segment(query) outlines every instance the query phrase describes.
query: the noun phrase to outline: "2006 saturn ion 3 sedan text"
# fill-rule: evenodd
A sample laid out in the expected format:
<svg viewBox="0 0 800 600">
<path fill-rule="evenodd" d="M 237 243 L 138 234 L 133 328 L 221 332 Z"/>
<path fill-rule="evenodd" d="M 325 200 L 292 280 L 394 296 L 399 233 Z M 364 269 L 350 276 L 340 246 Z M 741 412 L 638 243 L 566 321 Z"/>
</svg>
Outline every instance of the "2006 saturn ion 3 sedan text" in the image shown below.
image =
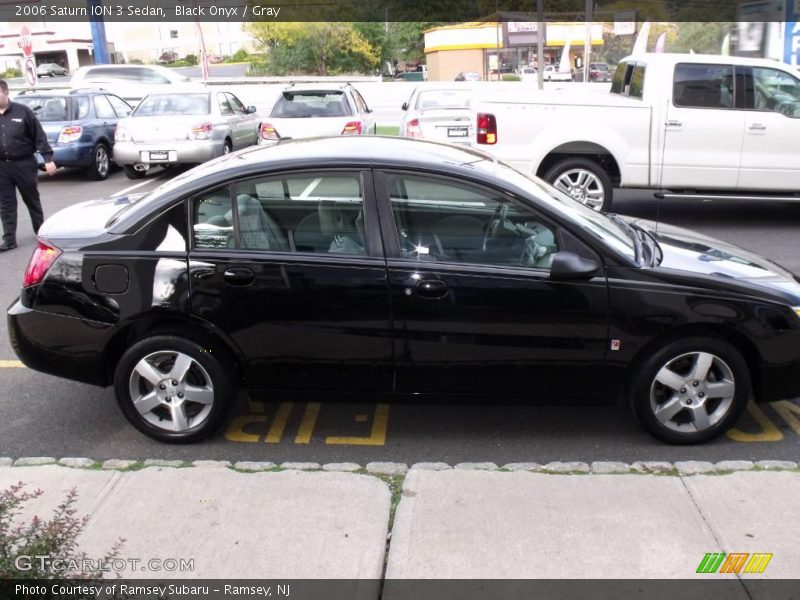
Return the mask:
<svg viewBox="0 0 800 600">
<path fill-rule="evenodd" d="M 21 296 L 8 311 L 11 343 L 24 363 L 34 369 L 100 386 L 113 385 L 121 409 L 133 425 L 152 438 L 173 442 L 196 441 L 218 428 L 241 386 L 254 393 L 299 392 L 435 397 L 483 394 L 491 403 L 510 397 L 539 401 L 598 403 L 626 398 L 648 432 L 669 443 L 698 443 L 717 437 L 736 421 L 752 394 L 758 402 L 800 395 L 800 281 L 771 261 L 683 229 L 594 212 L 540 181 L 470 149 L 400 138 L 349 137 L 301 140 L 231 153 L 180 175 L 138 201 L 103 200 L 80 203 L 47 219 L 24 278 Z"/>
</svg>

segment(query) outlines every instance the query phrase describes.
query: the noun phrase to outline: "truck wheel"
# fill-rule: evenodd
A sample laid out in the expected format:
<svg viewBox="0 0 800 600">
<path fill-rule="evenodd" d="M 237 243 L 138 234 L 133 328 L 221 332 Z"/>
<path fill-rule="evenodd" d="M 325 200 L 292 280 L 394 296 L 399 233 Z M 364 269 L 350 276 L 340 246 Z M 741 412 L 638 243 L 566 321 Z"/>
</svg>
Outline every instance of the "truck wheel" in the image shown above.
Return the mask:
<svg viewBox="0 0 800 600">
<path fill-rule="evenodd" d="M 545 173 L 544 179 L 559 190 L 585 205 L 595 210 L 604 212 L 610 209 L 612 200 L 613 188 L 611 180 L 605 169 L 593 160 L 582 158 L 571 157 L 558 162 Z"/>
</svg>

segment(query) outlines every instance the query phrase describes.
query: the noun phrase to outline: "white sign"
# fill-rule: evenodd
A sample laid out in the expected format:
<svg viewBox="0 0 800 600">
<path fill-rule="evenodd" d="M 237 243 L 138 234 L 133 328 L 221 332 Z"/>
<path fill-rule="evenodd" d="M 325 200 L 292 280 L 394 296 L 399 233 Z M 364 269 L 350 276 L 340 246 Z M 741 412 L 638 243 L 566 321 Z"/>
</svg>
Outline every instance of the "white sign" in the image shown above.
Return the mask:
<svg viewBox="0 0 800 600">
<path fill-rule="evenodd" d="M 508 24 L 508 33 L 521 33 L 538 32 L 538 23 L 534 22 L 519 22 L 510 21 Z"/>
<path fill-rule="evenodd" d="M 636 15 L 635 11 L 618 12 L 614 16 L 614 35 L 618 36 L 623 35 L 634 35 L 636 30 Z"/>
<path fill-rule="evenodd" d="M 35 64 L 34 59 L 29 57 L 25 59 L 24 66 L 24 75 L 27 83 L 30 88 L 35 88 L 37 81 L 36 67 Z"/>
</svg>

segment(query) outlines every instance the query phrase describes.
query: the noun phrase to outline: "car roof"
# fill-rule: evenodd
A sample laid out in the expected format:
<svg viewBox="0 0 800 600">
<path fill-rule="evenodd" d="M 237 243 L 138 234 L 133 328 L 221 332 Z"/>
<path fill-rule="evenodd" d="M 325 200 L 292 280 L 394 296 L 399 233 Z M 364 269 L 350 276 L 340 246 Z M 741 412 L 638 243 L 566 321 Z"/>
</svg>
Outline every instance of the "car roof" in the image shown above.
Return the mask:
<svg viewBox="0 0 800 600">
<path fill-rule="evenodd" d="M 281 142 L 270 146 L 252 146 L 205 163 L 172 179 L 153 191 L 147 200 L 131 205 L 109 229 L 111 234 L 131 233 L 139 223 L 160 209 L 170 206 L 172 202 L 204 186 L 215 187 L 223 182 L 252 176 L 272 170 L 314 168 L 411 168 L 474 177 L 484 181 L 491 178 L 496 159 L 487 153 L 471 148 L 436 142 L 391 136 L 336 136 L 317 138 L 306 138 Z"/>
<path fill-rule="evenodd" d="M 656 64 L 671 64 L 685 62 L 703 64 L 718 64 L 767 67 L 790 71 L 789 66 L 775 60 L 763 58 L 753 58 L 740 56 L 724 55 L 700 54 L 672 53 L 643 53 L 627 56 L 619 62 L 637 61 Z"/>
<path fill-rule="evenodd" d="M 319 82 L 321 83 L 312 83 L 292 84 L 285 87 L 281 92 L 292 91 L 315 91 L 319 92 L 328 91 L 343 91 L 351 87 L 351 84 L 347 82 L 339 83 Z"/>
</svg>

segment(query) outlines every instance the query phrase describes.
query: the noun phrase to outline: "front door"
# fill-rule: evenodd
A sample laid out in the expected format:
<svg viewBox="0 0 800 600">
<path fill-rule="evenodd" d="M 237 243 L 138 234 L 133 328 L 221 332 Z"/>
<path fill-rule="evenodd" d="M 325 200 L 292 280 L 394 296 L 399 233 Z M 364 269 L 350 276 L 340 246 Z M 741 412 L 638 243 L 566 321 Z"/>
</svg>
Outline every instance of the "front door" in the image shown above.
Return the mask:
<svg viewBox="0 0 800 600">
<path fill-rule="evenodd" d="M 574 237 L 530 206 L 483 187 L 434 176 L 387 172 L 376 175 L 385 242 L 392 255 L 387 258 L 395 335 L 396 390 L 400 392 L 466 394 L 519 394 L 531 399 L 555 398 L 562 401 L 606 393 L 601 371 L 607 344 L 607 283 L 601 272 L 593 279 L 577 282 L 555 282 L 548 277 L 551 257 L 569 242 L 572 248 L 580 245 Z M 594 259 L 591 249 L 582 248 Z"/>
<path fill-rule="evenodd" d="M 734 189 L 737 185 L 742 148 L 744 125 L 744 112 L 735 109 L 733 66 L 716 64 L 677 64 L 675 68 L 672 101 L 668 105 L 664 127 L 664 140 L 661 187 L 672 189 Z"/>
<path fill-rule="evenodd" d="M 800 148 L 800 79 L 777 69 L 762 67 L 753 67 L 751 75 L 745 75 L 748 110 L 745 114 L 745 131 L 739 185 L 740 189 L 791 193 L 800 193 L 800 160 L 798 156 Z"/>
<path fill-rule="evenodd" d="M 392 348 L 385 266 L 379 236 L 370 237 L 366 231 L 378 231 L 369 172 L 320 170 L 264 176 L 235 182 L 193 198 L 193 245 L 190 255 L 191 313 L 229 335 L 248 360 L 251 389 L 304 391 L 385 392 L 392 388 Z"/>
</svg>

